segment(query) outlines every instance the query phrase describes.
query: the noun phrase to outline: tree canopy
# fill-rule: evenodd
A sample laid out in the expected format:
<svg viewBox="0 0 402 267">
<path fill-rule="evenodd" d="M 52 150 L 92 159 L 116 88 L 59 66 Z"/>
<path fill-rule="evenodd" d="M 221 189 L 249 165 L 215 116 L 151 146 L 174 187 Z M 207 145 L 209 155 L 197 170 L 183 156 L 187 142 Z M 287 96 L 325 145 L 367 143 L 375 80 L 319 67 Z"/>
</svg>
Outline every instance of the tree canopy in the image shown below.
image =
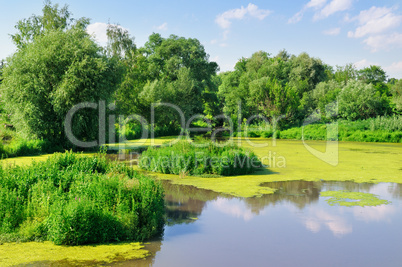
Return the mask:
<svg viewBox="0 0 402 267">
<path fill-rule="evenodd" d="M 83 27 L 72 27 L 67 29 L 62 22 L 59 28 L 49 28 L 45 25 L 41 25 L 40 29 L 46 29 L 41 34 L 35 35 L 22 45 L 13 56 L 9 58 L 3 74 L 2 91 L 4 95 L 6 108 L 12 115 L 11 119 L 16 128 L 24 137 L 46 139 L 55 144 L 68 146 L 67 138 L 64 132 L 65 117 L 68 111 L 76 104 L 87 101 L 109 100 L 118 80 L 112 63 L 102 54 L 102 50 L 86 32 Z M 97 135 L 98 114 L 96 110 L 87 108 L 77 113 L 74 117 L 73 132 L 80 140 L 94 140 Z M 46 18 L 47 7 L 45 5 L 43 18 Z M 60 13 L 51 8 L 52 12 Z M 57 17 L 62 21 L 64 17 Z"/>
</svg>

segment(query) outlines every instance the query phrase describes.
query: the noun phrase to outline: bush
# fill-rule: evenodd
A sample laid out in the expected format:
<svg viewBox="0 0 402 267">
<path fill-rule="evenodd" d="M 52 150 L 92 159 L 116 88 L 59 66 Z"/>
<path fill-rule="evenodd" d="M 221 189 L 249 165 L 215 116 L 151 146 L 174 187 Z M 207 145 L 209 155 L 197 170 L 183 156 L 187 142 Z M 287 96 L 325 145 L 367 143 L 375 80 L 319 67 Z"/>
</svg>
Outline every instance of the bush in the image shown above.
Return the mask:
<svg viewBox="0 0 402 267">
<path fill-rule="evenodd" d="M 220 146 L 212 142 L 204 142 L 196 144 L 182 140 L 175 144 L 169 144 L 160 148 L 150 147 L 147 151 L 143 152 L 139 162 L 139 166 L 146 170 L 168 174 L 185 175 L 201 175 L 206 174 L 223 175 L 227 176 L 234 175 L 248 174 L 254 172 L 257 168 L 261 167 L 261 163 L 253 152 L 247 151 L 237 146 L 233 145 Z"/>
<path fill-rule="evenodd" d="M 142 241 L 162 233 L 164 222 L 164 208 L 163 191 L 160 184 L 145 176 L 139 174 L 127 166 L 113 162 L 108 162 L 104 154 L 100 154 L 90 157 L 68 152 L 63 154 L 57 153 L 44 162 L 34 162 L 30 167 L 12 167 L 0 168 L 0 236 L 12 236 L 11 240 L 50 240 L 56 244 L 75 245 L 129 240 L 134 241 Z"/>
</svg>

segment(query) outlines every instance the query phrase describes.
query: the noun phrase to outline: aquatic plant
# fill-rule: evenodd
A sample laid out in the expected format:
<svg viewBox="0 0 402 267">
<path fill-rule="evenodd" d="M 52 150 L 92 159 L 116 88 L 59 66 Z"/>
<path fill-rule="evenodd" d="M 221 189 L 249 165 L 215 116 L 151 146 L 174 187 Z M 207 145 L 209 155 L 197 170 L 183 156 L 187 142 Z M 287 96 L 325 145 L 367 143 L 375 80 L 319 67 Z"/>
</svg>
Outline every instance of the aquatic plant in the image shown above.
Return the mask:
<svg viewBox="0 0 402 267">
<path fill-rule="evenodd" d="M 16 166 L 0 168 L 0 239 L 8 241 L 48 240 L 60 245 L 73 245 L 122 241 L 142 241 L 161 233 L 164 225 L 164 209 L 163 190 L 160 184 L 149 178 L 140 174 L 125 165 L 107 161 L 105 155 L 85 156 L 68 152 L 63 154 L 58 153 L 41 162 L 35 162 L 30 166 L 20 167 Z"/>
<path fill-rule="evenodd" d="M 390 203 L 390 201 L 384 200 L 373 194 L 360 192 L 356 192 L 344 191 L 325 191 L 320 193 L 321 196 L 326 197 L 331 197 L 327 201 L 329 205 L 333 205 L 348 206 L 348 207 L 355 206 L 376 206 Z"/>
<path fill-rule="evenodd" d="M 140 168 L 151 171 L 167 174 L 173 174 L 185 176 L 188 175 L 197 175 L 210 174 L 226 176 L 248 174 L 263 166 L 256 155 L 252 152 L 232 144 L 228 144 L 223 146 L 210 141 L 195 144 L 182 140 L 174 144 L 168 144 L 161 147 L 149 147 L 142 155 L 139 162 Z"/>
</svg>

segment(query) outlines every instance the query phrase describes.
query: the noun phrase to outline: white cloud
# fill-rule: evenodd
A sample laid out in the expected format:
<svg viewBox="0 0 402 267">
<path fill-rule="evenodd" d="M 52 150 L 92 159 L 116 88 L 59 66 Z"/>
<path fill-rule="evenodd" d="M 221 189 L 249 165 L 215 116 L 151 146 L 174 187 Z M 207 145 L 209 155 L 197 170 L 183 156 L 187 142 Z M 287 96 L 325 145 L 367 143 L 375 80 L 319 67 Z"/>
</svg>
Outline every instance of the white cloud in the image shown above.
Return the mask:
<svg viewBox="0 0 402 267">
<path fill-rule="evenodd" d="M 393 29 L 398 27 L 402 22 L 402 15 L 395 13 L 396 8 L 378 7 L 373 6 L 370 9 L 361 11 L 357 16 L 348 19 L 349 22 L 353 21 L 357 21 L 358 27 L 353 31 L 348 31 L 348 38 L 364 38 L 363 43 L 373 52 L 380 50 L 384 50 L 397 47 L 402 47 L 402 33 L 396 32 L 389 32 Z"/>
<path fill-rule="evenodd" d="M 106 43 L 107 41 L 107 37 L 106 32 L 108 24 L 106 23 L 97 22 L 89 25 L 88 25 L 86 30 L 88 34 L 94 35 L 95 38 L 97 42 L 102 43 Z"/>
<path fill-rule="evenodd" d="M 398 61 L 400 62 L 395 62 L 391 64 L 391 65 L 384 68 L 387 71 L 398 72 L 402 72 L 402 61 Z"/>
<path fill-rule="evenodd" d="M 325 7 L 315 14 L 313 19 L 315 20 L 322 19 L 328 17 L 333 14 L 340 11 L 344 11 L 349 9 L 353 6 L 352 5 L 353 0 L 332 0 L 330 3 L 325 6 Z"/>
<path fill-rule="evenodd" d="M 390 77 L 396 78 L 398 79 L 402 79 L 402 61 L 398 61 L 400 62 L 395 62 L 390 65 L 383 68 L 387 73 L 389 76 Z"/>
<path fill-rule="evenodd" d="M 302 10 L 298 12 L 288 20 L 289 25 L 290 24 L 299 22 L 303 17 L 304 13 L 304 11 Z"/>
<path fill-rule="evenodd" d="M 311 215 L 304 219 L 304 224 L 306 228 L 314 233 L 319 232 L 323 226 L 329 229 L 333 234 L 335 236 L 339 237 L 343 235 L 351 233 L 353 229 L 351 225 L 341 216 L 337 216 L 329 213 L 323 210 L 311 210 L 310 214 Z"/>
<path fill-rule="evenodd" d="M 106 45 L 107 41 L 107 33 L 106 35 L 108 25 L 107 23 L 97 22 L 87 26 L 87 30 L 86 28 L 87 33 L 94 36 L 96 41 L 102 45 Z M 120 28 L 124 30 L 129 30 L 125 28 L 123 28 L 125 27 L 117 26 Z"/>
<path fill-rule="evenodd" d="M 339 28 L 334 28 L 323 31 L 323 34 L 333 36 L 339 35 L 341 29 L 338 27 Z"/>
<path fill-rule="evenodd" d="M 168 25 L 167 22 L 164 22 L 164 23 L 158 26 L 156 26 L 156 29 L 163 31 L 166 31 L 168 29 Z"/>
<path fill-rule="evenodd" d="M 255 18 L 262 20 L 272 12 L 269 10 L 260 9 L 255 5 L 251 3 L 246 7 L 243 7 L 226 11 L 224 13 L 220 14 L 216 17 L 215 21 L 220 27 L 224 29 L 228 29 L 231 26 L 232 20 L 241 20 L 247 17 L 247 16 Z"/>
<path fill-rule="evenodd" d="M 234 204 L 233 201 L 223 198 L 218 198 L 217 200 L 212 203 L 212 206 L 223 213 L 230 215 L 237 218 L 241 218 L 245 221 L 249 221 L 257 215 L 253 213 L 250 208 L 247 207 L 244 202 L 239 201 L 238 203 Z"/>
<path fill-rule="evenodd" d="M 378 65 L 377 63 L 369 61 L 365 59 L 358 61 L 353 64 L 356 68 L 357 69 L 362 69 L 368 67 L 372 65 Z"/>
<path fill-rule="evenodd" d="M 402 21 L 402 16 L 393 13 L 393 8 L 381 7 L 376 7 L 374 6 L 369 9 L 361 11 L 359 15 L 351 20 L 357 20 L 359 25 L 354 32 L 352 31 L 348 32 L 348 37 L 360 38 L 369 35 L 382 33 L 392 28 L 398 27 Z"/>
<path fill-rule="evenodd" d="M 380 205 L 382 206 L 368 207 L 354 207 L 353 209 L 353 213 L 356 218 L 360 220 L 363 220 L 367 222 L 376 221 L 390 221 L 390 215 L 395 214 L 396 210 L 394 206 L 384 205 Z"/>
<path fill-rule="evenodd" d="M 402 47 L 402 34 L 400 33 L 393 33 L 391 34 L 370 36 L 363 41 L 371 50 L 373 52 L 375 52 L 382 49 L 386 49 L 392 47 Z"/>
<path fill-rule="evenodd" d="M 327 4 L 327 0 L 311 0 L 298 12 L 292 17 L 288 21 L 288 23 L 295 23 L 299 22 L 302 18 L 305 12 L 310 9 L 314 9 L 315 13 L 313 19 L 313 20 L 317 20 L 322 19 L 328 17 L 333 14 L 340 11 L 344 11 L 350 9 L 352 6 L 353 0 L 333 0 Z"/>
<path fill-rule="evenodd" d="M 296 23 L 300 21 L 303 17 L 304 13 L 309 9 L 312 8 L 317 10 L 324 6 L 326 2 L 326 0 L 311 0 L 298 12 L 292 17 L 288 20 L 288 23 Z"/>
<path fill-rule="evenodd" d="M 306 4 L 305 7 L 308 8 L 314 8 L 318 9 L 322 7 L 326 2 L 326 0 L 312 0 Z"/>
</svg>

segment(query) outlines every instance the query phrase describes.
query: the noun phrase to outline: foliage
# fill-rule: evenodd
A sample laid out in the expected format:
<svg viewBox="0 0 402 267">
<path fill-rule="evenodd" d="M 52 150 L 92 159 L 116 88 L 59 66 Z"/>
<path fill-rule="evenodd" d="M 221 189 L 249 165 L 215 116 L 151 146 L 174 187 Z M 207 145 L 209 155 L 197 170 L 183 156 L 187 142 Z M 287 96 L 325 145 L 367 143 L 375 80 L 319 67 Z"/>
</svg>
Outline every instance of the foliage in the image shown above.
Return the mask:
<svg viewBox="0 0 402 267">
<path fill-rule="evenodd" d="M 321 119 L 325 119 L 328 115 L 336 115 L 334 110 L 328 110 L 330 104 L 336 101 L 337 101 L 337 97 L 340 91 L 342 90 L 343 86 L 342 84 L 334 80 L 329 80 L 331 81 L 323 82 L 319 83 L 314 90 L 311 91 L 311 96 L 314 102 L 314 106 L 318 109 L 321 115 Z M 333 114 L 328 114 L 327 115 L 328 111 Z"/>
<path fill-rule="evenodd" d="M 52 5 L 51 0 L 46 0 L 44 6 L 42 10 L 43 14 L 42 16 L 34 15 L 27 19 L 20 20 L 15 26 L 17 33 L 10 36 L 17 47 L 17 48 L 21 49 L 34 41 L 38 37 L 45 35 L 47 32 L 55 30 L 63 30 L 71 28 L 79 28 L 85 30 L 86 26 L 89 24 L 89 20 L 85 18 L 81 18 L 77 20 L 70 18 L 71 14 L 68 9 L 68 6 L 66 5 L 60 9 L 59 8 L 58 4 Z"/>
<path fill-rule="evenodd" d="M 164 204 L 162 186 L 147 177 L 140 175 L 127 166 L 113 162 L 108 162 L 104 154 L 88 157 L 68 152 L 63 154 L 55 154 L 44 162 L 35 162 L 29 167 L 6 167 L 0 169 L 0 234 L 10 233 L 22 240 L 32 240 L 39 239 L 52 241 L 56 244 L 73 245 L 92 243 L 101 243 L 128 240 L 142 241 L 161 233 L 163 226 Z"/>
<path fill-rule="evenodd" d="M 380 117 L 350 122 L 346 120 L 338 120 L 338 135 L 337 140 L 342 141 L 374 142 L 387 142 L 402 143 L 402 120 L 401 116 L 395 116 L 391 117 Z M 297 139 L 299 140 L 303 138 L 306 140 L 327 140 L 327 133 L 328 125 L 324 124 L 311 124 L 303 127 L 303 136 L 302 133 L 302 128 L 300 127 L 291 128 L 280 132 L 280 139 Z"/>
<path fill-rule="evenodd" d="M 382 96 L 377 92 L 375 87 L 371 84 L 366 84 L 359 81 L 350 81 L 340 92 L 338 98 L 338 105 L 339 117 L 344 118 L 349 120 L 366 119 L 372 117 L 380 116 L 389 113 L 389 106 L 388 99 Z"/>
<path fill-rule="evenodd" d="M 281 127 L 297 123 L 305 116 L 305 112 L 303 104 L 301 100 L 304 94 L 315 88 L 316 84 L 327 79 L 328 68 L 318 59 L 312 58 L 307 54 L 303 53 L 298 56 L 290 55 L 285 51 L 281 51 L 277 56 L 272 57 L 266 52 L 260 51 L 255 53 L 249 58 L 243 58 L 236 64 L 235 71 L 221 74 L 222 83 L 219 87 L 218 95 L 223 103 L 223 111 L 233 117 L 242 116 L 248 118 L 253 115 L 265 115 L 271 121 L 282 114 L 286 117 L 279 122 Z M 241 103 L 241 114 L 239 108 L 239 103 Z"/>
<path fill-rule="evenodd" d="M 391 91 L 393 96 L 392 99 L 392 104 L 394 105 L 394 109 L 395 113 L 400 114 L 402 114 L 402 79 L 396 81 L 395 82 L 392 86 L 391 84 Z"/>
<path fill-rule="evenodd" d="M 169 144 L 160 148 L 149 147 L 147 151 L 143 152 L 139 162 L 139 166 L 144 169 L 167 174 L 186 175 L 201 175 L 208 174 L 229 176 L 232 175 L 238 175 L 251 173 L 261 166 L 261 163 L 253 152 L 247 151 L 237 146 L 228 144 L 223 146 L 210 142 L 204 142 L 196 144 L 183 140 L 175 144 Z"/>
<path fill-rule="evenodd" d="M 48 153 L 59 152 L 63 150 L 62 147 L 53 145 L 49 141 L 34 139 L 35 140 L 15 139 L 15 138 L 9 143 L 4 145 L 0 143 L 0 158 L 7 158 L 23 156 L 39 155 L 44 153 Z"/>
<path fill-rule="evenodd" d="M 105 57 L 100 54 L 100 49 L 84 30 L 74 28 L 66 31 L 56 30 L 48 31 L 45 35 L 36 37 L 34 42 L 27 45 L 16 52 L 10 59 L 4 71 L 4 77 L 2 88 L 6 102 L 6 107 L 12 114 L 11 121 L 24 138 L 32 138 L 47 139 L 53 144 L 60 144 L 66 147 L 71 146 L 68 141 L 64 130 L 66 114 L 74 105 L 85 101 L 97 103 L 98 100 L 108 100 L 115 87 L 117 80 L 112 66 Z M 73 119 L 72 131 L 79 140 L 94 140 L 98 133 L 98 110 L 86 108 L 77 112 Z"/>
<path fill-rule="evenodd" d="M 138 49 L 133 46 L 123 49 L 125 52 L 120 61 L 124 71 L 121 83 L 116 93 L 116 102 L 120 112 L 125 115 L 137 114 L 150 121 L 151 107 L 155 105 L 156 125 L 178 128 L 181 124 L 177 111 L 165 105 L 157 106 L 161 103 L 173 103 L 182 110 L 186 119 L 205 110 L 211 114 L 217 112 L 217 98 L 215 93 L 219 82 L 214 77 L 218 68 L 216 62 L 209 62 L 209 58 L 200 42 L 196 39 L 185 38 L 172 35 L 168 38 L 163 38 L 154 32 L 144 46 Z M 119 33 L 117 29 L 109 28 L 108 32 L 112 47 L 120 47 L 131 40 L 127 32 Z M 116 40 L 116 35 L 122 38 Z"/>
</svg>

